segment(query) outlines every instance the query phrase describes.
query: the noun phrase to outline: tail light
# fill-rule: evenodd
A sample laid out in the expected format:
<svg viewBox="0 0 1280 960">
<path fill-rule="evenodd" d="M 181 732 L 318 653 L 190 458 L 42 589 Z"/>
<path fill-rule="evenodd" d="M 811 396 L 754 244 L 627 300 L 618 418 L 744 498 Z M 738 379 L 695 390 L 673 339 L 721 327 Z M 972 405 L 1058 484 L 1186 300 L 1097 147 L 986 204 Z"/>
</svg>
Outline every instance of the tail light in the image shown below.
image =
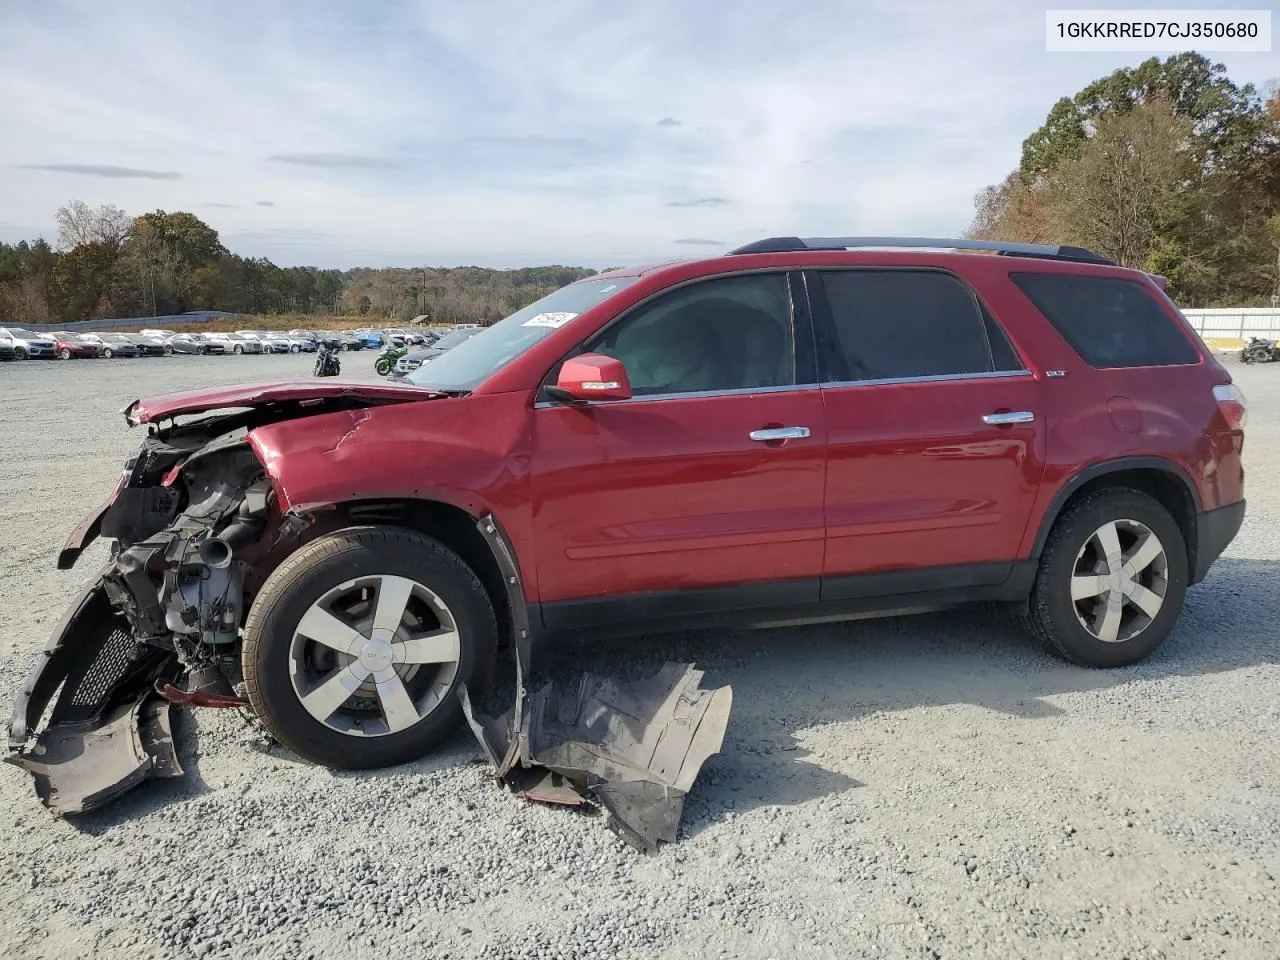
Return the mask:
<svg viewBox="0 0 1280 960">
<path fill-rule="evenodd" d="M 1219 407 L 1230 429 L 1240 430 L 1244 428 L 1247 416 L 1247 402 L 1243 393 L 1236 385 L 1228 384 L 1213 386 L 1213 396 Z"/>
</svg>

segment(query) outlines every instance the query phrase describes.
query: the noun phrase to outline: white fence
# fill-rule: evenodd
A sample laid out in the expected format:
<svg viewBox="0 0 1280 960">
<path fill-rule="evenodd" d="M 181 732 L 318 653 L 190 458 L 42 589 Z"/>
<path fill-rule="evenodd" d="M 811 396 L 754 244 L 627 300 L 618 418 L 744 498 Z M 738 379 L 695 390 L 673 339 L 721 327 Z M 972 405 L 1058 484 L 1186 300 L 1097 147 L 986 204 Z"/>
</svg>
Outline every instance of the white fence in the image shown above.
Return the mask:
<svg viewBox="0 0 1280 960">
<path fill-rule="evenodd" d="M 1214 308 L 1210 309 L 1182 309 L 1183 313 L 1200 335 L 1207 338 L 1233 338 L 1246 339 L 1251 336 L 1265 337 L 1271 339 L 1280 339 L 1280 309 L 1266 308 Z"/>
</svg>

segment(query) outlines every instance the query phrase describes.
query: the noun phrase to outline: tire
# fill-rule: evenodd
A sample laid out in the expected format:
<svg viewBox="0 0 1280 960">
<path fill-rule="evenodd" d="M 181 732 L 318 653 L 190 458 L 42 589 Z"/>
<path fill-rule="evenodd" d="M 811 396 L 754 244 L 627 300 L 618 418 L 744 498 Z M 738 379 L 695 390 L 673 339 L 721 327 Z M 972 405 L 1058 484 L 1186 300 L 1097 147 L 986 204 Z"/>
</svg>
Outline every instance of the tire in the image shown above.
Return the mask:
<svg viewBox="0 0 1280 960">
<path fill-rule="evenodd" d="M 59 351 L 59 357 L 64 360 L 70 360 L 72 357 L 71 351 L 67 348 L 64 347 L 63 349 Z"/>
<path fill-rule="evenodd" d="M 392 363 L 386 358 L 379 358 L 375 363 L 374 368 L 376 373 L 381 376 L 388 376 L 393 367 Z"/>
<path fill-rule="evenodd" d="M 26 349 L 23 347 L 15 347 L 14 356 L 14 360 L 26 360 L 28 356 Z"/>
<path fill-rule="evenodd" d="M 171 344 L 166 344 L 164 348 L 164 356 L 171 356 L 175 353 Z"/>
<path fill-rule="evenodd" d="M 289 353 L 297 353 L 300 351 L 300 347 L 295 344 L 291 344 L 289 348 Z"/>
<path fill-rule="evenodd" d="M 1066 659 L 1085 666 L 1103 668 L 1130 665 L 1148 657 L 1167 639 L 1180 615 L 1188 583 L 1188 550 L 1181 529 L 1167 510 L 1153 498 L 1130 488 L 1110 488 L 1091 493 L 1070 506 L 1055 523 L 1042 554 L 1027 610 L 1027 629 L 1053 652 Z M 1107 582 L 1113 565 L 1105 560 L 1103 529 L 1112 527 L 1127 570 L 1130 559 L 1144 560 L 1139 547 L 1153 534 L 1162 553 L 1145 562 L 1134 578 L 1122 572 L 1116 582 L 1129 591 L 1142 587 L 1134 596 L 1115 594 Z M 1117 596 L 1120 612 L 1113 624 L 1107 601 Z M 1073 589 L 1081 593 L 1079 600 L 1072 600 Z M 1101 639 L 1114 631 L 1115 639 Z M 1087 595 L 1097 585 L 1099 594 Z"/>
<path fill-rule="evenodd" d="M 112 349 L 107 347 L 102 350 L 101 356 L 104 358 L 111 359 L 114 355 Z"/>
<path fill-rule="evenodd" d="M 202 356 L 206 354 L 206 347 L 203 345 L 197 345 L 195 348 L 195 355 Z"/>
<path fill-rule="evenodd" d="M 271 574 L 259 593 L 245 623 L 242 665 L 251 707 L 281 745 L 306 759 L 331 768 L 364 769 L 401 764 L 417 759 L 441 743 L 461 725 L 462 713 L 456 690 L 464 683 L 478 695 L 492 678 L 497 642 L 497 626 L 492 604 L 475 574 L 456 554 L 437 541 L 410 530 L 386 525 L 347 528 L 302 546 Z M 391 583 L 414 582 L 414 590 L 396 622 L 403 633 L 406 612 L 415 609 L 418 624 L 444 608 L 434 629 L 453 627 L 457 646 L 434 656 L 457 657 L 456 661 L 388 666 L 398 643 L 370 650 L 378 632 L 369 630 L 369 604 L 357 598 L 355 606 L 345 606 L 348 596 L 360 597 L 359 581 L 377 582 L 377 600 L 381 600 L 385 577 L 398 578 Z M 407 690 L 413 699 L 398 701 L 413 708 L 414 722 L 389 732 L 391 714 L 377 690 L 358 689 L 333 707 L 319 707 L 320 720 L 302 701 L 331 681 L 349 679 L 352 668 L 368 672 L 367 657 L 384 676 L 393 669 L 401 694 Z M 297 630 L 305 615 L 313 615 L 322 599 L 364 632 L 338 633 L 360 656 L 341 655 Z M 342 623 L 320 613 L 322 623 Z M 340 684 L 332 689 L 341 697 L 346 688 Z M 421 592 L 435 598 L 428 606 Z"/>
<path fill-rule="evenodd" d="M 241 345 L 237 344 L 233 346 L 233 354 L 237 355 L 241 355 L 243 353 L 243 349 Z"/>
</svg>

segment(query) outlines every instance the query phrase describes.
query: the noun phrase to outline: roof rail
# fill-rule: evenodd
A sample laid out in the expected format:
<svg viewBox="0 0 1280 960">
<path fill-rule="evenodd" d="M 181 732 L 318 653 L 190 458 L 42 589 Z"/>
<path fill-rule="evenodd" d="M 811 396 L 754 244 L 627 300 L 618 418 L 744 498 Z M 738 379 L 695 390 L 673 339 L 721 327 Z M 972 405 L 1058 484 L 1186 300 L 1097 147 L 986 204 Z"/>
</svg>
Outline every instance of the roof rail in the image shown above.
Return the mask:
<svg viewBox="0 0 1280 960">
<path fill-rule="evenodd" d="M 1083 247 L 953 238 L 850 237 L 801 238 L 796 237 L 771 237 L 730 250 L 730 255 L 757 253 L 832 250 L 863 248 L 921 248 L 951 250 L 982 250 L 994 252 L 998 255 L 1052 259 L 1107 265 L 1115 263 Z"/>
</svg>

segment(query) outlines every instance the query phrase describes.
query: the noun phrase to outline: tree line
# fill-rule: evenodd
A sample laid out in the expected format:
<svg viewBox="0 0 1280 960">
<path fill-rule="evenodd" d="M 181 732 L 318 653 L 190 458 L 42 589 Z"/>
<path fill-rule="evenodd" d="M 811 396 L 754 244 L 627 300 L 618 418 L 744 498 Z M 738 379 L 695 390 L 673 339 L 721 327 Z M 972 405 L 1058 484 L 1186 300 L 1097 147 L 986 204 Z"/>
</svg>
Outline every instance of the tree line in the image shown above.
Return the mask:
<svg viewBox="0 0 1280 960">
<path fill-rule="evenodd" d="M 555 266 L 501 271 L 475 268 L 321 270 L 313 267 L 279 267 L 266 258 L 246 258 L 226 250 L 216 230 L 190 212 L 158 210 L 132 217 L 118 207 L 73 202 L 57 210 L 57 247 L 42 239 L 0 245 L 0 324 L 59 324 L 106 317 L 121 318 L 177 314 L 192 310 L 221 310 L 239 314 L 363 315 L 371 319 L 405 320 L 424 313 L 435 322 L 490 322 L 522 307 L 566 283 L 595 273 L 589 269 Z"/>
<path fill-rule="evenodd" d="M 1264 100 L 1252 85 L 1237 86 L 1228 79 L 1225 67 L 1191 52 L 1114 71 L 1054 105 L 1042 125 L 1024 140 L 1019 168 L 978 195 L 970 237 L 1080 245 L 1128 266 L 1167 277 L 1173 299 L 1187 307 L 1267 305 L 1280 288 L 1280 93 Z"/>
</svg>

